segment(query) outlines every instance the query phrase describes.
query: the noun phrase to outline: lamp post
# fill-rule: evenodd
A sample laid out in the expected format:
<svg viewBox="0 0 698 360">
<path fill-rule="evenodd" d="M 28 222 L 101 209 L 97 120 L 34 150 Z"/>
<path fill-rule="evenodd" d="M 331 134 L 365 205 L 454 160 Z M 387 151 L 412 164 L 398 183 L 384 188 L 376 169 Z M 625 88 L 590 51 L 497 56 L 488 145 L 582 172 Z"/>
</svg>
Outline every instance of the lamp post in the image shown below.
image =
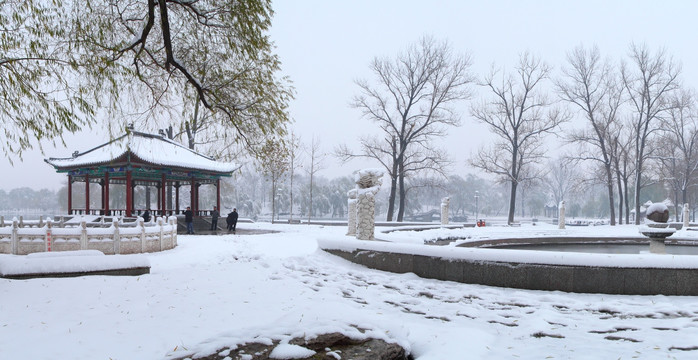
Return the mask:
<svg viewBox="0 0 698 360">
<path fill-rule="evenodd" d="M 476 191 L 475 194 L 476 210 L 476 214 L 475 218 L 476 222 L 478 221 L 479 213 L 479 202 L 478 204 L 479 196 L 479 191 Z"/>
</svg>

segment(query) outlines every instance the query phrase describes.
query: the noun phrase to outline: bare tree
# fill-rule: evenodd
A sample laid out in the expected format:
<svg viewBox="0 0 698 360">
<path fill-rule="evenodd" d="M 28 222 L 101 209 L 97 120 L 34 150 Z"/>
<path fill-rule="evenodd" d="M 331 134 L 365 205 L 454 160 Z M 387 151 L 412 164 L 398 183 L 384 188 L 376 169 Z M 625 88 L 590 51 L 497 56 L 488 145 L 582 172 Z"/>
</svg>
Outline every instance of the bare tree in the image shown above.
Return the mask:
<svg viewBox="0 0 698 360">
<path fill-rule="evenodd" d="M 520 57 L 519 63 L 514 74 L 501 73 L 494 69 L 479 84 L 491 90 L 493 97 L 484 101 L 472 107 L 471 113 L 480 122 L 486 124 L 498 139 L 489 148 L 481 148 L 470 162 L 472 166 L 500 176 L 501 180 L 510 183 L 508 222 L 512 224 L 515 215 L 517 188 L 523 174 L 522 170 L 544 158 L 543 138 L 569 118 L 567 114 L 552 106 L 546 95 L 540 88 L 549 75 L 550 67 L 538 59 L 524 52 Z"/>
<path fill-rule="evenodd" d="M 668 182 L 674 192 L 674 201 L 676 205 L 688 202 L 688 188 L 695 185 L 698 172 L 698 128 L 694 92 L 683 90 L 674 94 L 671 99 L 672 105 L 668 111 L 666 116 L 662 117 L 662 131 L 657 148 L 656 156 L 663 168 L 659 175 Z M 677 210 L 676 215 L 678 221 L 679 212 Z"/>
<path fill-rule="evenodd" d="M 289 156 L 290 186 L 290 203 L 289 216 L 290 220 L 293 220 L 293 185 L 295 172 L 296 168 L 300 166 L 299 158 L 300 154 L 299 150 L 301 145 L 300 138 L 296 136 L 294 132 L 291 132 L 289 138 L 288 144 Z"/>
<path fill-rule="evenodd" d="M 309 201 L 308 224 L 310 225 L 311 218 L 312 214 L 313 194 L 313 187 L 316 174 L 321 170 L 324 169 L 324 164 L 325 154 L 320 152 L 320 140 L 316 137 L 314 135 L 307 149 L 309 157 L 309 163 L 307 167 L 306 166 L 306 171 L 309 176 L 310 183 L 309 186 Z"/>
<path fill-rule="evenodd" d="M 633 176 L 635 163 L 633 159 L 632 144 L 633 137 L 630 127 L 624 127 L 618 132 L 612 135 L 609 141 L 609 147 L 612 153 L 613 166 L 615 174 L 617 187 L 618 199 L 618 214 L 619 223 L 622 224 L 624 211 L 625 208 L 625 223 L 629 224 L 630 209 L 629 206 L 629 186 L 630 180 Z"/>
<path fill-rule="evenodd" d="M 666 54 L 664 50 L 660 50 L 652 54 L 645 44 L 641 46 L 632 43 L 630 50 L 630 65 L 624 62 L 621 67 L 621 77 L 632 107 L 634 115 L 632 122 L 633 126 L 635 166 L 635 224 L 639 224 L 640 218 L 640 193 L 643 186 L 643 167 L 649 155 L 647 145 L 657 128 L 654 123 L 672 106 L 669 96 L 679 87 L 679 75 L 682 69 L 672 61 Z"/>
<path fill-rule="evenodd" d="M 570 160 L 562 158 L 548 161 L 548 171 L 543 180 L 544 185 L 552 196 L 556 204 L 558 204 L 562 201 L 567 199 L 569 195 L 579 184 L 579 172 L 575 170 L 575 165 Z"/>
<path fill-rule="evenodd" d="M 275 139 L 267 139 L 266 143 L 261 149 L 262 156 L 259 157 L 259 170 L 271 180 L 272 217 L 272 223 L 276 208 L 277 189 L 279 181 L 283 179 L 289 169 L 290 163 L 288 149 L 283 141 Z"/>
<path fill-rule="evenodd" d="M 614 201 L 614 175 L 611 145 L 609 141 L 613 135 L 618 132 L 620 123 L 617 118 L 618 111 L 622 103 L 623 88 L 619 84 L 616 73 L 608 61 L 602 62 L 597 46 L 587 51 L 580 45 L 567 55 L 568 67 L 562 69 L 564 78 L 557 81 L 556 86 L 562 99 L 576 106 L 582 113 L 587 121 L 587 127 L 573 132 L 569 137 L 569 141 L 580 145 L 583 149 L 577 157 L 581 160 L 588 160 L 600 163 L 604 174 L 604 179 L 603 183 L 607 190 L 611 226 L 616 224 Z"/>
<path fill-rule="evenodd" d="M 366 157 L 378 160 L 386 169 L 391 181 L 387 218 L 392 221 L 397 191 L 399 193 L 397 220 L 401 222 L 404 214 L 406 193 L 405 178 L 411 172 L 416 173 L 427 169 L 442 173 L 448 164 L 443 152 L 434 150 L 433 139 L 445 136 L 447 127 L 460 125 L 460 118 L 452 108 L 453 104 L 470 96 L 468 85 L 473 81 L 469 71 L 471 63 L 469 56 L 454 55 L 448 42 L 436 42 L 432 37 L 423 37 L 418 43 L 408 47 L 407 51 L 393 59 L 374 59 L 370 67 L 377 80 L 375 84 L 360 80 L 356 82 L 362 93 L 354 99 L 353 106 L 361 110 L 363 116 L 377 124 L 381 135 L 361 139 L 361 153 L 355 153 L 344 147 L 338 148 L 337 155 L 345 161 L 355 157 Z"/>
</svg>

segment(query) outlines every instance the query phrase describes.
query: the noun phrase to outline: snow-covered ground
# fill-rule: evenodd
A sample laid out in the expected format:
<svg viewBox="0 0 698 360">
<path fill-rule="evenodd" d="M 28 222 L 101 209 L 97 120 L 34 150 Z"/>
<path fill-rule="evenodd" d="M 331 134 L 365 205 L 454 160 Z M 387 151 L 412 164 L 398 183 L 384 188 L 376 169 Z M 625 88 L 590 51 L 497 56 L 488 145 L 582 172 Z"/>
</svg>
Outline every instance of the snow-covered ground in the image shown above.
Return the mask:
<svg viewBox="0 0 698 360">
<path fill-rule="evenodd" d="M 623 296 L 518 290 L 422 279 L 412 274 L 395 274 L 367 269 L 318 250 L 316 239 L 327 236 L 338 237 L 346 232 L 346 227 L 268 224 L 239 224 L 243 227 L 272 228 L 281 232 L 265 235 L 179 236 L 177 249 L 147 255 L 152 274 L 135 277 L 92 276 L 88 277 L 21 280 L 0 279 L 0 359 L 163 359 L 194 353 L 203 354 L 257 338 L 285 338 L 336 331 L 357 335 L 356 327 L 369 329 L 369 335 L 398 341 L 418 359 L 562 359 L 675 358 L 692 359 L 698 357 L 698 301 L 697 297 L 645 296 Z M 492 228 L 398 232 L 378 236 L 391 241 L 419 243 L 429 238 L 454 235 L 475 238 L 510 236 L 514 234 L 637 235 L 636 226 L 572 228 L 561 231 L 551 226 L 523 226 L 519 228 Z"/>
</svg>

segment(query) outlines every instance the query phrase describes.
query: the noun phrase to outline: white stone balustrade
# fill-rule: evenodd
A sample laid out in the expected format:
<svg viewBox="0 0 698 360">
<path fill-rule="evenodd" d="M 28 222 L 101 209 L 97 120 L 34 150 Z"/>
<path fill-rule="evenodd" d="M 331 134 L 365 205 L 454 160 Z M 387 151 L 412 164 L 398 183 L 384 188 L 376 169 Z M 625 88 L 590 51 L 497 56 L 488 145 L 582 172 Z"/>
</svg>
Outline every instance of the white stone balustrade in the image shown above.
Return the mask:
<svg viewBox="0 0 698 360">
<path fill-rule="evenodd" d="M 41 221 L 42 227 L 20 227 L 20 221 L 15 218 L 9 226 L 0 226 L 0 253 L 22 255 L 38 252 L 82 250 L 95 249 L 107 254 L 126 254 L 150 252 L 156 252 L 174 248 L 177 244 L 177 218 L 173 216 L 166 219 L 161 217 L 157 219 L 156 223 L 144 223 L 142 218 L 138 218 L 138 222 L 125 225 L 122 220 L 114 218 L 110 224 L 103 224 L 104 227 L 93 227 L 88 225 L 84 218 L 73 227 L 62 221 L 57 224 L 47 218 L 45 223 Z"/>
</svg>

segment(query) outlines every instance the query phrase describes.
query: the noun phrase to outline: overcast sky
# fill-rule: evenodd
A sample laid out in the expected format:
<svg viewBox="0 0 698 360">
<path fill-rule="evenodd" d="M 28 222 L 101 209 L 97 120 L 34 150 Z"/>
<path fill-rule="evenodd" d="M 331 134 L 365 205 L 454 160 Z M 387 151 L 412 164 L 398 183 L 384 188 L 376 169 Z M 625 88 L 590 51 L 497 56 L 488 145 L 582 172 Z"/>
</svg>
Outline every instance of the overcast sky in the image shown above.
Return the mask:
<svg viewBox="0 0 698 360">
<path fill-rule="evenodd" d="M 653 50 L 663 48 L 683 65 L 683 82 L 694 89 L 698 84 L 698 44 L 695 25 L 698 3 L 690 1 L 443 1 L 371 0 L 333 1 L 281 0 L 273 2 L 274 14 L 271 35 L 283 65 L 283 73 L 291 78 L 298 94 L 290 107 L 294 131 L 307 143 L 314 136 L 320 137 L 323 151 L 330 153 L 339 142 L 358 149 L 357 137 L 375 132 L 374 124 L 360 117 L 358 110 L 349 107 L 350 99 L 357 94 L 356 79 L 372 79 L 367 67 L 374 57 L 393 57 L 424 35 L 430 35 L 439 40 L 448 40 L 455 52 L 471 54 L 473 61 L 472 71 L 477 76 L 485 75 L 492 63 L 510 70 L 520 53 L 527 50 L 554 66 L 555 75 L 565 60 L 566 53 L 578 45 L 598 46 L 603 56 L 608 56 L 617 63 L 627 55 L 630 42 L 645 43 Z M 50 156 L 64 157 L 76 150 L 87 150 L 108 140 L 108 134 L 96 128 L 88 132 L 67 137 L 68 147 L 45 146 L 45 156 L 34 150 L 26 154 L 23 162 L 15 158 L 14 168 L 6 159 L 0 162 L 1 188 L 7 190 L 21 186 L 56 189 L 66 182 L 66 176 L 57 174 L 42 158 Z M 467 168 L 466 161 L 470 154 L 488 141 L 489 135 L 484 127 L 475 123 L 468 113 L 469 103 L 464 101 L 458 108 L 461 112 L 463 126 L 452 130 L 442 144 L 456 161 L 455 173 L 464 174 L 474 170 Z M 318 174 L 329 177 L 347 175 L 361 167 L 379 167 L 375 162 L 353 162 L 341 167 L 332 156 L 327 158 L 327 168 Z M 475 99 L 487 94 L 475 88 Z"/>
</svg>

